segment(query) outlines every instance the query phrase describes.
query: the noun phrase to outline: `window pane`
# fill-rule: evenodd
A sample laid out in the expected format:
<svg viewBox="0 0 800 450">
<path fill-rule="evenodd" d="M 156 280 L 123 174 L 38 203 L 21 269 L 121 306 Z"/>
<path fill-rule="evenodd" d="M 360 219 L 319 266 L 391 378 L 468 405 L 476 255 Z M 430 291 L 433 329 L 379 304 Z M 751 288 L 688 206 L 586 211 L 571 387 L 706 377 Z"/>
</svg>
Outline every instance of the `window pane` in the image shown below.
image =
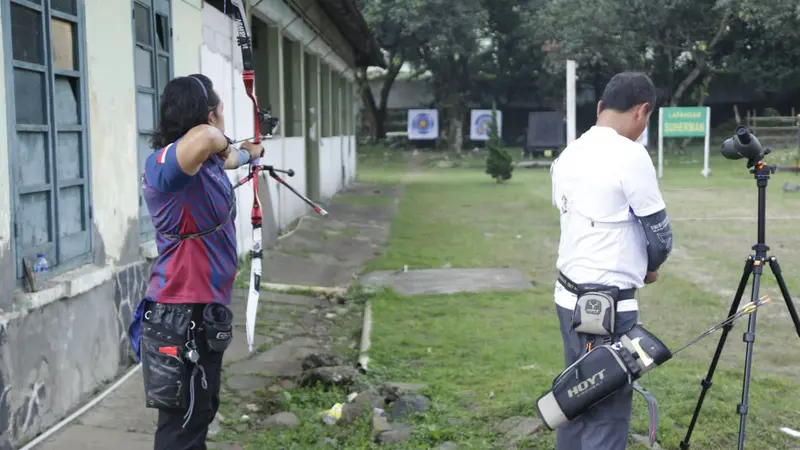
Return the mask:
<svg viewBox="0 0 800 450">
<path fill-rule="evenodd" d="M 169 80 L 169 76 L 170 72 L 169 67 L 169 59 L 166 57 L 158 56 L 158 94 L 161 95 L 165 87 Z"/>
<path fill-rule="evenodd" d="M 46 184 L 50 182 L 50 163 L 47 150 L 47 134 L 43 133 L 17 132 L 17 156 L 16 160 L 17 166 L 17 177 L 11 181 L 20 186 L 31 186 L 35 185 Z"/>
<path fill-rule="evenodd" d="M 156 12 L 164 14 L 169 15 L 171 10 L 170 5 L 170 0 L 156 0 L 152 3 Z M 145 3 L 150 3 L 150 0 L 149 0 Z"/>
<path fill-rule="evenodd" d="M 136 38 L 137 42 L 148 46 L 152 46 L 151 33 L 152 33 L 150 9 L 135 2 L 134 7 L 134 18 Z"/>
<path fill-rule="evenodd" d="M 22 69 L 14 69 L 14 87 L 16 118 L 17 124 L 34 124 L 39 125 L 49 123 L 46 119 L 45 94 L 45 78 L 43 73 L 30 71 Z"/>
<path fill-rule="evenodd" d="M 77 70 L 77 58 L 75 52 L 76 47 L 75 44 L 76 39 L 73 23 L 61 20 L 56 18 L 51 19 L 52 46 L 54 66 L 59 69 L 70 70 Z"/>
<path fill-rule="evenodd" d="M 149 222 L 152 229 L 152 219 L 149 212 L 148 208 L 141 194 L 139 199 L 140 203 L 139 212 L 141 224 L 142 226 L 140 227 L 141 231 L 145 231 L 147 227 L 145 225 Z"/>
<path fill-rule="evenodd" d="M 137 148 L 140 176 L 143 171 L 145 166 L 146 159 L 154 152 L 151 145 L 152 134 L 139 133 L 137 141 Z"/>
<path fill-rule="evenodd" d="M 136 84 L 142 87 L 153 88 L 152 65 L 151 52 L 137 46 L 135 50 L 135 70 Z"/>
<path fill-rule="evenodd" d="M 140 217 L 140 234 L 142 238 L 141 242 L 153 241 L 154 237 L 155 231 L 152 220 L 147 212 Z"/>
<path fill-rule="evenodd" d="M 77 15 L 77 11 L 76 4 L 75 0 L 51 0 L 51 8 L 60 12 L 73 15 Z"/>
<path fill-rule="evenodd" d="M 60 189 L 58 209 L 59 211 L 59 219 L 58 221 L 59 235 L 61 237 L 80 232 L 85 230 L 84 221 L 84 186 L 80 185 Z"/>
<path fill-rule="evenodd" d="M 49 229 L 52 216 L 50 212 L 50 191 L 21 195 L 18 210 L 18 218 L 20 238 L 21 240 L 19 244 L 21 248 L 32 247 L 40 245 L 52 241 Z"/>
<path fill-rule="evenodd" d="M 153 152 L 150 141 L 152 135 L 139 133 L 137 141 L 137 148 L 139 165 L 138 166 L 137 180 L 141 179 L 142 173 L 145 166 L 145 161 Z M 146 204 L 143 199 L 141 189 L 141 182 L 140 184 L 139 199 L 140 233 L 151 240 L 154 229 L 150 215 Z"/>
<path fill-rule="evenodd" d="M 86 231 L 82 231 L 77 233 L 65 236 L 61 236 L 59 240 L 59 255 L 58 260 L 59 264 L 72 260 L 87 253 L 90 249 L 89 240 L 89 233 Z"/>
<path fill-rule="evenodd" d="M 155 128 L 154 111 L 154 100 L 153 95 L 145 93 L 137 92 L 137 117 L 139 130 L 152 130 Z"/>
<path fill-rule="evenodd" d="M 81 144 L 80 133 L 72 132 L 62 132 L 58 134 L 56 151 L 57 171 L 57 180 L 66 181 L 84 178 L 82 177 L 83 172 L 82 168 L 83 156 L 81 150 Z"/>
<path fill-rule="evenodd" d="M 54 100 L 55 118 L 58 125 L 77 125 L 81 123 L 78 99 L 78 80 L 70 77 L 65 77 L 55 76 L 55 96 Z"/>
<path fill-rule="evenodd" d="M 160 14 L 156 14 L 156 37 L 158 50 L 162 52 L 170 52 L 169 39 L 169 25 L 168 18 Z"/>
<path fill-rule="evenodd" d="M 148 221 L 152 226 L 152 220 L 149 211 L 145 202 L 141 194 L 139 200 L 140 206 L 139 211 L 140 219 L 143 223 L 141 228 L 143 232 L 146 227 L 144 226 Z"/>
<path fill-rule="evenodd" d="M 331 72 L 331 91 L 332 99 L 331 103 L 332 107 L 332 118 L 331 116 L 332 123 L 331 136 L 341 136 L 339 125 L 340 113 L 340 85 L 338 76 L 335 72 Z"/>
<path fill-rule="evenodd" d="M 12 3 L 11 6 L 11 21 L 12 53 L 15 60 L 44 65 L 45 61 L 43 48 L 44 40 L 44 35 L 42 25 L 41 14 L 34 10 Z"/>
</svg>

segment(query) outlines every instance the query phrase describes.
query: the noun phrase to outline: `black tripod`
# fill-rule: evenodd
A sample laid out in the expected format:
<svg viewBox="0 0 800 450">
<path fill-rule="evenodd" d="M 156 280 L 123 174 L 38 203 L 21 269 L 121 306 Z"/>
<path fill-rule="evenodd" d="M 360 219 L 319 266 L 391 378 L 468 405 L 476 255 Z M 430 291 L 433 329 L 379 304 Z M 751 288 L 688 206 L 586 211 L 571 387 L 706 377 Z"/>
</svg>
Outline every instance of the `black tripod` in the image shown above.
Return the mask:
<svg viewBox="0 0 800 450">
<path fill-rule="evenodd" d="M 748 167 L 755 167 L 749 172 L 753 173 L 758 187 L 758 209 L 757 242 L 752 248 L 756 254 L 749 256 L 745 264 L 743 274 L 729 311 L 729 317 L 737 312 L 742 296 L 751 274 L 753 275 L 751 299 L 753 303 L 758 303 L 761 276 L 767 262 L 776 279 L 798 335 L 800 337 L 800 319 L 792 302 L 790 294 L 783 278 L 781 268 L 776 257 L 767 255 L 769 248 L 765 243 L 765 215 L 766 189 L 771 173 L 775 173 L 776 167 L 765 164 L 761 159 L 763 155 L 759 154 L 757 158 L 749 160 Z M 738 443 L 738 450 L 744 450 L 746 416 L 748 412 L 748 401 L 753 351 L 753 343 L 755 339 L 757 310 L 749 315 L 748 328 L 742 337 L 746 345 L 746 355 L 741 403 L 737 407 L 737 411 L 740 416 Z M 689 449 L 689 441 L 705 397 L 712 384 L 712 379 L 728 334 L 733 327 L 732 323 L 725 325 L 705 379 L 701 381 L 702 390 L 686 435 L 679 447 L 683 450 Z M 723 154 L 730 159 L 740 159 L 731 157 L 723 149 Z M 749 146 L 749 140 L 743 143 Z M 763 154 L 770 153 L 768 149 Z"/>
</svg>

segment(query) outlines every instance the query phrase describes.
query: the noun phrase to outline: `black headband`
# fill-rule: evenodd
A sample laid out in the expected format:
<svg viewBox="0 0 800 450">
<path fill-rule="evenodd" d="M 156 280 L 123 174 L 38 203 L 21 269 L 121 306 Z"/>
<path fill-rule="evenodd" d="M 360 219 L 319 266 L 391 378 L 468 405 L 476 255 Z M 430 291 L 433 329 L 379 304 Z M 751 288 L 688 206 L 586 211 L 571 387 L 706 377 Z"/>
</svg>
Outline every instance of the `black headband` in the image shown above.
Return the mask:
<svg viewBox="0 0 800 450">
<path fill-rule="evenodd" d="M 204 98 L 208 99 L 208 95 L 207 90 L 202 81 L 199 79 L 195 77 L 191 76 L 188 77 L 196 81 L 200 86 L 203 91 Z"/>
</svg>

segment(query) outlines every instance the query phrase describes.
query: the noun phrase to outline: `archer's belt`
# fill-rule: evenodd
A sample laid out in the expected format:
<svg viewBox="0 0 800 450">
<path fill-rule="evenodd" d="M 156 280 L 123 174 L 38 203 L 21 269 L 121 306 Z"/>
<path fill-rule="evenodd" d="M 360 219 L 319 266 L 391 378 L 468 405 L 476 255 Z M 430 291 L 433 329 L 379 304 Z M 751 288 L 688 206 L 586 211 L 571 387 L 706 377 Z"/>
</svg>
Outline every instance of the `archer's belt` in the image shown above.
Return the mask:
<svg viewBox="0 0 800 450">
<path fill-rule="evenodd" d="M 579 284 L 574 282 L 565 275 L 559 270 L 558 280 L 561 285 L 568 291 L 573 294 L 578 295 L 582 292 L 579 288 Z M 636 293 L 636 288 L 629 288 L 627 289 L 620 289 L 616 297 L 616 301 L 635 299 Z"/>
</svg>

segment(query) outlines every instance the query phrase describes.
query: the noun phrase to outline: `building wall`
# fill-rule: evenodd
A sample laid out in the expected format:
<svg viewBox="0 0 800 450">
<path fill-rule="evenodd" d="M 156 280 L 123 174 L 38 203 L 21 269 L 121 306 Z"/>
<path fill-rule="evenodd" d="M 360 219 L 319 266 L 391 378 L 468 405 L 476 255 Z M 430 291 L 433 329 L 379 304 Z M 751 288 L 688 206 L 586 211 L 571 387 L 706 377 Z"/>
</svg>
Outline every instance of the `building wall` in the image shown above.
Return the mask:
<svg viewBox="0 0 800 450">
<path fill-rule="evenodd" d="M 171 32 L 171 77 L 201 72 L 210 77 L 225 103 L 227 134 L 239 140 L 253 135 L 252 106 L 241 81 L 241 54 L 235 44 L 231 20 L 201 0 L 77 0 L 83 32 L 79 37 L 85 102 L 77 106 L 85 112 L 87 153 L 85 164 L 88 183 L 86 202 L 91 205 L 85 227 L 91 232 L 90 250 L 84 263 L 53 268 L 50 276 L 39 280 L 37 292 L 27 292 L 17 274 L 18 258 L 14 233 L 18 219 L 17 155 L 20 146 L 13 100 L 0 110 L 0 161 L 8 161 L 12 169 L 0 172 L 0 437 L 17 443 L 44 431 L 88 399 L 97 386 L 112 379 L 133 364 L 127 332 L 132 311 L 144 295 L 155 250 L 152 235 L 141 230 L 148 220 L 139 208 L 141 158 L 150 151 L 141 145 L 141 77 L 135 57 L 137 44 L 131 13 L 135 1 L 152 2 L 169 11 Z M 279 136 L 264 142 L 267 157 L 262 162 L 294 170 L 294 177 L 283 177 L 303 194 L 316 182 L 320 192 L 307 194 L 317 199 L 330 197 L 355 179 L 354 122 L 346 118 L 355 112 L 352 69 L 353 52 L 317 6 L 305 5 L 306 19 L 293 20 L 296 14 L 280 0 L 262 0 L 254 13 L 275 39 L 285 36 L 289 43 L 264 46 L 257 57 L 257 89 L 277 113 L 293 120 L 289 134 L 283 119 Z M 309 209 L 302 201 L 262 173 L 258 195 L 265 213 L 264 242 L 274 242 L 278 229 L 288 227 Z M 0 6 L 0 54 L 7 70 L 0 71 L 0 98 L 11 100 L 15 87 L 11 58 L 10 1 Z M 252 241 L 249 213 L 253 203 L 253 188 L 249 184 L 238 190 L 237 240 L 240 254 L 246 254 Z M 229 171 L 231 181 L 238 181 L 248 170 Z M 317 65 L 314 76 L 307 76 L 306 64 Z M 310 151 L 312 142 L 321 142 L 317 151 Z M 324 37 L 315 36 L 315 30 L 327 30 Z M 326 120 L 328 133 L 320 133 Z"/>
<path fill-rule="evenodd" d="M 0 171 L 0 301 L 3 309 L 0 320 L 0 434 L 14 443 L 30 438 L 56 423 L 88 398 L 100 383 L 108 382 L 133 363 L 127 332 L 132 310 L 145 294 L 151 261 L 142 255 L 149 253 L 138 232 L 138 202 L 139 176 L 136 145 L 136 108 L 134 76 L 132 9 L 132 0 L 87 0 L 78 2 L 84 30 L 81 48 L 85 64 L 86 108 L 89 161 L 92 244 L 92 261 L 75 269 L 63 271 L 56 267 L 52 278 L 44 280 L 36 293 L 25 293 L 15 275 L 16 258 L 12 244 L 13 171 Z M 174 75 L 199 71 L 199 51 L 202 39 L 200 0 L 173 0 L 170 6 L 173 30 Z M 0 160 L 14 163 L 9 151 L 19 145 L 9 126 L 8 108 L 0 108 Z M 5 62 L 9 60 L 8 3 L 4 1 L 0 51 Z M 7 62 L 5 71 L 0 71 L 0 97 L 8 98 L 8 89 L 15 84 Z"/>
<path fill-rule="evenodd" d="M 266 152 L 262 162 L 284 169 L 293 169 L 294 177 L 282 176 L 295 190 L 316 200 L 329 198 L 355 179 L 354 121 L 343 121 L 336 129 L 336 134 L 321 139 L 315 161 L 308 158 L 307 148 L 316 137 L 308 132 L 305 112 L 319 109 L 333 121 L 355 112 L 355 97 L 344 92 L 353 89 L 354 79 L 351 67 L 354 57 L 351 49 L 343 46 L 344 40 L 315 6 L 309 4 L 303 9 L 312 24 L 308 24 L 280 0 L 264 0 L 258 4 L 250 21 L 255 40 L 254 61 L 256 76 L 256 93 L 262 109 L 270 105 L 273 113 L 281 119 L 277 135 L 263 142 Z M 212 79 L 226 106 L 226 133 L 237 140 L 252 136 L 252 102 L 244 93 L 241 80 L 241 53 L 239 48 L 232 45 L 236 31 L 234 23 L 220 11 L 210 6 L 202 10 L 204 35 L 201 56 L 201 71 Z M 264 191 L 260 197 L 266 225 L 283 230 L 311 209 L 301 199 L 265 173 L 258 184 L 268 186 L 269 196 Z M 244 256 L 251 246 L 249 214 L 253 201 L 252 188 L 249 182 L 237 190 L 238 212 L 237 223 L 239 251 Z M 311 59 L 328 68 L 327 72 L 336 74 L 338 82 L 332 82 L 331 76 L 311 79 L 307 76 L 305 52 L 315 57 Z M 318 98 L 306 98 L 307 83 L 329 83 L 327 110 L 323 108 Z M 320 187 L 319 196 L 308 192 L 309 176 L 316 177 Z M 245 169 L 229 172 L 230 180 L 235 183 L 248 174 Z M 314 28 L 320 25 L 329 27 L 324 38 L 317 36 Z M 270 203 L 271 209 L 264 208 L 264 203 Z M 326 41 L 337 47 L 333 51 Z"/>
<path fill-rule="evenodd" d="M 12 231 L 12 221 L 11 212 L 12 208 L 11 197 L 11 185 L 10 170 L 0 170 L 0 268 L 15 268 L 15 261 L 13 253 L 11 237 Z M 7 299 L 3 293 L 12 292 L 16 283 L 14 270 L 0 270 L 0 307 L 4 310 L 10 307 L 11 299 Z M 6 108 L 0 108 L 0 167 L 4 166 L 6 161 L 10 160 L 9 146 L 4 144 L 8 141 L 8 117 Z M 6 99 L 6 71 L 0 71 L 0 98 Z M 0 60 L 5 61 L 7 44 L 5 33 L 0 35 Z M 0 18 L 5 19 L 8 14 L 7 8 L 0 8 Z"/>
</svg>

